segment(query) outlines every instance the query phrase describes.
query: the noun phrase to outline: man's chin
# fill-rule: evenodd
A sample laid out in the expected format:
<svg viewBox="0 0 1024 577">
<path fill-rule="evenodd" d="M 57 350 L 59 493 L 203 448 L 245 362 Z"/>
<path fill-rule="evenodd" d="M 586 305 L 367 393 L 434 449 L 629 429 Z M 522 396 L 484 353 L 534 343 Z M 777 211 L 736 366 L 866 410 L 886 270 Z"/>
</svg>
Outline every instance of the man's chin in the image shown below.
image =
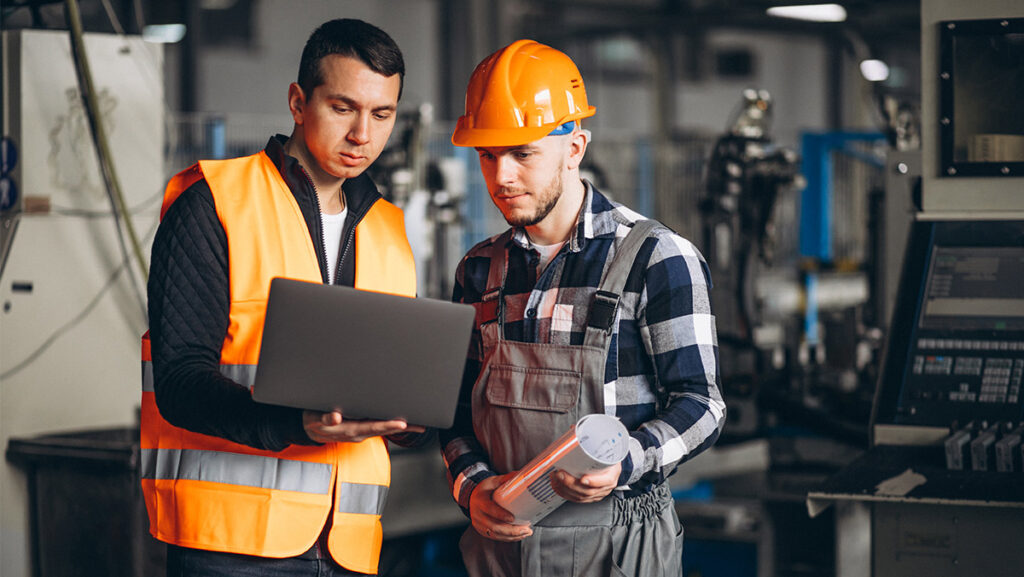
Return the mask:
<svg viewBox="0 0 1024 577">
<path fill-rule="evenodd" d="M 364 164 L 356 167 L 350 167 L 346 166 L 336 167 L 331 172 L 331 174 L 340 179 L 350 179 L 355 178 L 362 174 L 368 168 L 368 164 Z"/>
<path fill-rule="evenodd" d="M 507 223 L 508 224 L 513 227 L 526 227 L 534 225 L 540 220 L 533 215 L 514 215 L 510 217 L 509 215 L 503 215 Z"/>
</svg>

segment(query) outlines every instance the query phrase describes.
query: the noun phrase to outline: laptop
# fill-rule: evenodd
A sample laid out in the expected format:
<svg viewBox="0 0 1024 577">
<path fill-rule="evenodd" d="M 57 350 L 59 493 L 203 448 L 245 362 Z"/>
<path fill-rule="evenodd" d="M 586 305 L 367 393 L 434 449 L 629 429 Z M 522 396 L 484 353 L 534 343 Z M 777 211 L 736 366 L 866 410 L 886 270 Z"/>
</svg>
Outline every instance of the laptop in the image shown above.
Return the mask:
<svg viewBox="0 0 1024 577">
<path fill-rule="evenodd" d="M 475 314 L 473 306 L 426 298 L 412 298 L 359 290 L 348 287 L 274 278 L 271 283 L 258 365 L 252 395 L 257 402 L 323 411 L 340 410 L 346 418 L 387 420 L 399 417 L 414 425 L 443 428 L 452 426 Z"/>
</svg>

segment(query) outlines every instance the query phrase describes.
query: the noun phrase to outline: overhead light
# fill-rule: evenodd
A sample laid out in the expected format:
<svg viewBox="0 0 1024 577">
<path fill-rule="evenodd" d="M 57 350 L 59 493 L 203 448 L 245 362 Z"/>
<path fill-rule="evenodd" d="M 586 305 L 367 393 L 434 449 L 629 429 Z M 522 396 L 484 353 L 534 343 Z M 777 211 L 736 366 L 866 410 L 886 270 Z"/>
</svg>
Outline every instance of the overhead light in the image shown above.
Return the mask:
<svg viewBox="0 0 1024 577">
<path fill-rule="evenodd" d="M 182 40 L 186 32 L 186 26 L 180 23 L 172 24 L 147 25 L 143 28 L 142 37 L 146 42 L 165 44 L 172 43 L 176 43 Z"/>
<path fill-rule="evenodd" d="M 780 6 L 772 7 L 767 9 L 767 14 L 772 16 L 818 22 L 842 22 L 846 20 L 847 14 L 845 8 L 838 4 L 813 4 L 811 5 L 800 5 Z"/>
<path fill-rule="evenodd" d="M 238 0 L 200 0 L 200 8 L 204 10 L 227 10 L 233 7 L 237 4 Z"/>
<path fill-rule="evenodd" d="M 861 62 L 859 66 L 863 77 L 868 81 L 877 82 L 885 81 L 889 78 L 890 72 L 889 66 L 883 61 L 875 59 L 868 59 Z"/>
</svg>

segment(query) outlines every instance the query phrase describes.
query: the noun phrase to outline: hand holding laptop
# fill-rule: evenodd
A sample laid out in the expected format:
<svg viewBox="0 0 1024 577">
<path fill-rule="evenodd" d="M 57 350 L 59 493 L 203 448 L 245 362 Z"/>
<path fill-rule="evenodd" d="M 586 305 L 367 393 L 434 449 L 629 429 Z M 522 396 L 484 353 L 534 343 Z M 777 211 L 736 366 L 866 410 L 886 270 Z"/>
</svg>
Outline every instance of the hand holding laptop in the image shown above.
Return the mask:
<svg viewBox="0 0 1024 577">
<path fill-rule="evenodd" d="M 426 429 L 421 426 L 409 425 L 403 420 L 398 419 L 385 421 L 369 420 L 345 420 L 339 411 L 324 412 L 305 410 L 303 414 L 303 425 L 307 434 L 312 440 L 323 443 L 334 442 L 360 442 L 368 438 L 376 436 L 384 436 L 406 432 L 422 433 Z"/>
</svg>

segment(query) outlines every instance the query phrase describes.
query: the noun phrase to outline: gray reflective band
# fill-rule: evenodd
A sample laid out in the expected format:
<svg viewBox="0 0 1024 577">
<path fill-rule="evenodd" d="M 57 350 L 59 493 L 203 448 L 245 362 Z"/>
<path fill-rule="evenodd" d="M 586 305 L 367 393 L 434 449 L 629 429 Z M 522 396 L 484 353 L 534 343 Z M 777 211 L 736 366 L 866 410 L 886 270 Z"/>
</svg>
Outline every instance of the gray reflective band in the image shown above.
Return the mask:
<svg viewBox="0 0 1024 577">
<path fill-rule="evenodd" d="M 222 364 L 219 368 L 220 373 L 246 387 L 251 390 L 255 377 L 257 365 L 232 365 Z M 142 392 L 154 392 L 154 387 L 153 365 L 151 361 L 142 361 Z"/>
<path fill-rule="evenodd" d="M 256 369 L 257 365 L 229 364 L 220 364 L 220 373 L 229 378 L 250 389 L 252 388 L 255 379 Z"/>
<path fill-rule="evenodd" d="M 339 488 L 338 505 L 337 512 L 344 513 L 378 515 L 382 514 L 388 491 L 388 487 L 383 485 L 348 483 L 342 482 Z"/>
<path fill-rule="evenodd" d="M 326 495 L 330 492 L 332 465 L 224 452 L 187 449 L 141 449 L 141 477 L 147 479 L 194 480 L 243 486 Z"/>
<path fill-rule="evenodd" d="M 153 392 L 154 390 L 153 386 L 154 380 L 152 362 L 150 361 L 142 361 L 142 392 Z"/>
</svg>

